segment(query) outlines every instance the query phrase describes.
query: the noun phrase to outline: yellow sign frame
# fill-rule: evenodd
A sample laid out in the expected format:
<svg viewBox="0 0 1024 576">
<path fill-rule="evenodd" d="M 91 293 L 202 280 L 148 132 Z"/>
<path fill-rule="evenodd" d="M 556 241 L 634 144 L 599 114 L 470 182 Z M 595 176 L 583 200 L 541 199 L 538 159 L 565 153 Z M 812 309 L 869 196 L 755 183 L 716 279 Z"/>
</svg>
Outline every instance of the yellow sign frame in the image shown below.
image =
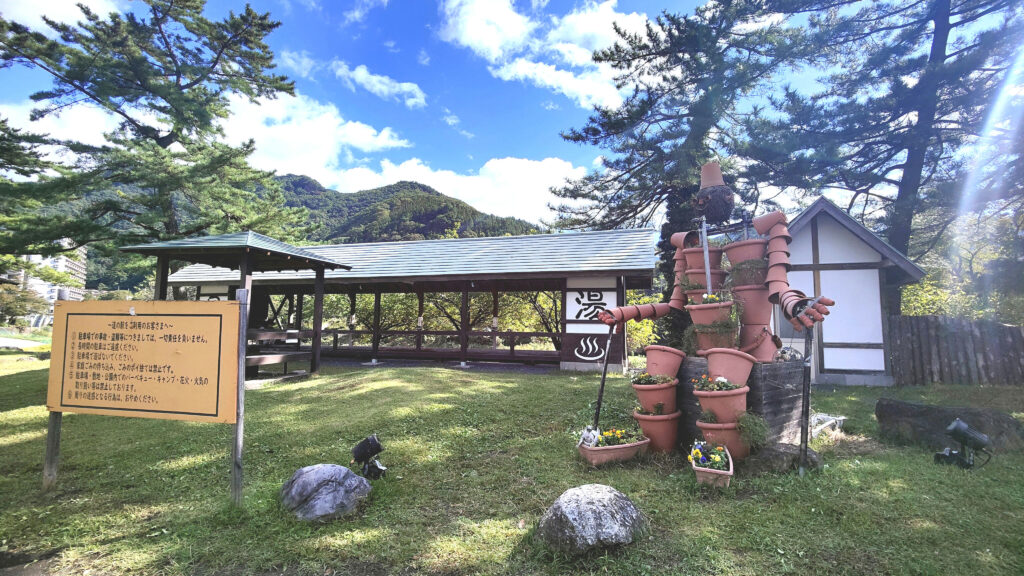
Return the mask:
<svg viewBox="0 0 1024 576">
<path fill-rule="evenodd" d="M 59 302 L 55 304 L 52 352 L 47 395 L 47 408 L 51 411 L 204 422 L 237 423 L 240 302 L 117 301 Z"/>
</svg>

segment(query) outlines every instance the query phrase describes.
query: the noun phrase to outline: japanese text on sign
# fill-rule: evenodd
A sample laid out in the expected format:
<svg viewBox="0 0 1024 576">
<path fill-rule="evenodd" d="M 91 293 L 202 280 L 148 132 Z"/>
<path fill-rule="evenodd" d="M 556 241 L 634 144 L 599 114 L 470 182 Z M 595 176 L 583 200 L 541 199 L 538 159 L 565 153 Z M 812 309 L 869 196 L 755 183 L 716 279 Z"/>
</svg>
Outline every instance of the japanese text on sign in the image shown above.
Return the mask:
<svg viewBox="0 0 1024 576">
<path fill-rule="evenodd" d="M 59 302 L 55 310 L 54 343 L 47 403 L 49 410 L 202 421 L 233 422 L 235 417 L 238 352 L 238 306 L 234 302 Z"/>
</svg>

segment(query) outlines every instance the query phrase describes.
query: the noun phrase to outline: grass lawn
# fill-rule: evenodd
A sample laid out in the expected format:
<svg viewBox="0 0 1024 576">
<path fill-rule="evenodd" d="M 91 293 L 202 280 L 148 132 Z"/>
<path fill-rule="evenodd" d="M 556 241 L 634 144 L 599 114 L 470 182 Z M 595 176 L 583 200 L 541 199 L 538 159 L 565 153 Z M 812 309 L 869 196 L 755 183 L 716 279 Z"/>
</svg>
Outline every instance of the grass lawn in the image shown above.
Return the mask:
<svg viewBox="0 0 1024 576">
<path fill-rule="evenodd" d="M 65 414 L 60 481 L 54 494 L 40 492 L 47 413 L 43 405 L 48 363 L 25 353 L 0 354 L 0 567 L 47 557 L 46 569 L 54 573 L 134 574 L 378 574 L 401 573 L 454 574 L 1021 574 L 1024 570 L 1024 454 L 1000 455 L 976 474 L 933 465 L 931 453 L 921 448 L 881 446 L 874 441 L 873 401 L 882 394 L 945 403 L 973 403 L 1024 413 L 1024 390 L 939 387 L 917 390 L 844 389 L 815 393 L 816 409 L 849 415 L 848 430 L 868 438 L 820 446 L 827 467 L 802 479 L 791 475 L 734 480 L 733 487 L 719 491 L 698 488 L 682 456 L 652 457 L 634 464 L 589 470 L 575 454 L 573 431 L 586 421 L 587 405 L 596 396 L 597 376 L 554 373 L 545 375 L 436 368 L 329 368 L 317 379 L 273 385 L 246 394 L 246 508 L 237 512 L 228 506 L 228 456 L 231 426 Z M 565 489 L 584 483 L 606 483 L 626 493 L 651 518 L 650 539 L 608 554 L 572 561 L 550 555 L 532 543 L 532 529 L 547 506 Z M 390 468 L 356 518 L 313 526 L 292 520 L 278 503 L 278 489 L 298 467 L 320 462 L 347 463 L 352 444 L 376 431 L 387 448 L 381 458 Z M 624 378 L 610 378 L 607 425 L 623 421 L 634 397 Z"/>
</svg>

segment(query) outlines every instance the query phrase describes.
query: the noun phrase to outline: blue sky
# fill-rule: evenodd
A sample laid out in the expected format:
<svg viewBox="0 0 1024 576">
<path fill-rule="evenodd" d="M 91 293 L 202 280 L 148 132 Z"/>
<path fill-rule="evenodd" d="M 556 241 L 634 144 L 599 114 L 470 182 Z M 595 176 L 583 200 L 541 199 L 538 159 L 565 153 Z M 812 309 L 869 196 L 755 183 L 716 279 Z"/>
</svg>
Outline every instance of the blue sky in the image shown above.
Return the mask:
<svg viewBox="0 0 1024 576">
<path fill-rule="evenodd" d="M 296 81 L 296 96 L 253 104 L 240 99 L 232 103 L 233 116 L 224 126 L 227 139 L 237 142 L 254 137 L 258 148 L 250 162 L 259 168 L 310 175 L 329 187 L 349 192 L 406 180 L 418 180 L 487 212 L 537 221 L 550 218 L 548 188 L 594 168 L 602 151 L 563 142 L 558 132 L 584 125 L 593 104 L 615 105 L 623 96 L 613 85 L 611 70 L 591 63 L 590 52 L 613 43 L 612 21 L 637 31 L 666 6 L 662 3 L 635 0 L 579 1 L 539 0 L 259 0 L 252 3 L 258 11 L 268 11 L 283 25 L 268 38 L 281 71 Z M 50 84 L 46 76 L 38 72 L 5 69 L 0 87 L 0 113 L 17 126 L 28 126 L 29 94 Z M 117 123 L 100 110 L 83 106 L 34 124 L 33 130 L 94 141 Z M 0 14 L 35 27 L 41 24 L 39 12 L 64 21 L 78 18 L 73 0 L 0 0 Z M 121 0 L 88 0 L 93 9 L 128 11 L 144 8 L 137 2 Z M 209 0 L 206 13 L 213 19 L 245 5 L 225 0 Z M 672 11 L 691 11 L 696 2 L 673 3 Z"/>
</svg>

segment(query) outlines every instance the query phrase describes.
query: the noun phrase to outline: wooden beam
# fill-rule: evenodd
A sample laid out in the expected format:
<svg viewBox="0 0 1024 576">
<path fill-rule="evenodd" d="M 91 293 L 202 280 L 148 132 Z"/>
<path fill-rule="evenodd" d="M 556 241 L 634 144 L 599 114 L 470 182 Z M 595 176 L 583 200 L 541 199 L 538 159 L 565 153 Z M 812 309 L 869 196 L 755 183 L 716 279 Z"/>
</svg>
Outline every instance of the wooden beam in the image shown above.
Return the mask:
<svg viewBox="0 0 1024 576">
<path fill-rule="evenodd" d="M 235 297 L 239 302 L 238 362 L 236 420 L 231 452 L 232 467 L 231 474 L 230 488 L 232 500 L 235 507 L 243 507 L 243 468 L 244 422 L 245 377 L 248 322 L 248 313 L 250 293 L 248 289 L 236 291 Z M 245 267 L 243 272 L 247 272 L 249 268 Z M 243 256 L 243 261 L 248 260 Z"/>
<path fill-rule="evenodd" d="M 823 340 L 823 335 L 821 323 L 816 323 L 811 329 L 815 331 L 814 346 L 813 352 L 817 357 L 817 369 L 818 373 L 824 373 L 824 352 L 820 344 Z M 815 219 L 810 222 L 811 230 L 812 265 L 816 267 L 820 265 L 819 238 L 818 221 Z M 812 269 L 814 297 L 821 296 L 821 278 L 819 269 Z"/>
<path fill-rule="evenodd" d="M 312 348 L 312 355 L 310 369 L 311 373 L 315 374 L 319 373 L 322 334 L 323 312 L 324 288 L 324 268 L 321 266 L 316 269 L 314 301 L 313 335 Z"/>
<path fill-rule="evenodd" d="M 499 293 L 497 287 L 492 287 L 491 293 L 492 295 L 492 323 L 491 328 L 495 334 L 492 337 L 492 349 L 497 349 L 497 333 L 498 325 L 497 321 L 499 316 Z"/>
<path fill-rule="evenodd" d="M 423 318 L 424 312 L 424 292 L 420 290 L 416 292 L 417 298 L 417 333 L 415 339 L 415 346 L 416 350 L 422 350 L 423 336 L 422 332 L 423 327 L 419 319 Z"/>
<path fill-rule="evenodd" d="M 167 300 L 168 281 L 169 273 L 169 255 L 162 254 L 157 257 L 157 264 L 156 275 L 153 300 Z"/>
</svg>

